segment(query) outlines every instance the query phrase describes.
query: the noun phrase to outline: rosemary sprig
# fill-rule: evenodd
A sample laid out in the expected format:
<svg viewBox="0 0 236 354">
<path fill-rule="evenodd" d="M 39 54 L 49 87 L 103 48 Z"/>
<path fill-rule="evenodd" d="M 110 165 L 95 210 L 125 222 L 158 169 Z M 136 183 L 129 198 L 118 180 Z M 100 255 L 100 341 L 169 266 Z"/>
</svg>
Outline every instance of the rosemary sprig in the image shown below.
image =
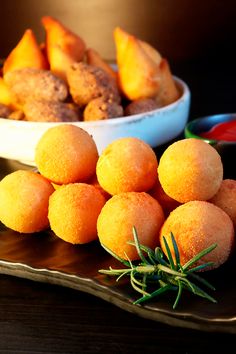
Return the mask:
<svg viewBox="0 0 236 354">
<path fill-rule="evenodd" d="M 194 267 L 193 265 L 201 258 L 212 251 L 218 244 L 214 244 L 203 250 L 184 265 L 180 265 L 180 257 L 178 247 L 173 234 L 171 232 L 171 240 L 175 257 L 173 258 L 167 241 L 165 237 L 163 237 L 167 253 L 167 260 L 160 246 L 153 250 L 146 246 L 140 244 L 138 238 L 137 232 L 135 227 L 133 227 L 133 232 L 134 242 L 130 242 L 128 243 L 136 247 L 140 259 L 140 263 L 134 263 L 129 260 L 125 260 L 115 254 L 109 249 L 102 245 L 111 255 L 128 268 L 114 269 L 110 266 L 108 270 L 104 269 L 99 270 L 100 273 L 112 276 L 117 276 L 117 281 L 124 276 L 129 276 L 131 284 L 134 290 L 143 295 L 135 301 L 134 304 L 139 304 L 152 299 L 163 293 L 170 291 L 175 291 L 177 294 L 173 306 L 173 310 L 177 307 L 184 289 L 196 295 L 204 298 L 216 304 L 216 300 L 193 282 L 195 281 L 212 290 L 216 289 L 207 281 L 197 274 L 194 273 L 212 265 L 212 262 L 208 262 Z M 158 288 L 153 290 L 154 286 Z"/>
</svg>

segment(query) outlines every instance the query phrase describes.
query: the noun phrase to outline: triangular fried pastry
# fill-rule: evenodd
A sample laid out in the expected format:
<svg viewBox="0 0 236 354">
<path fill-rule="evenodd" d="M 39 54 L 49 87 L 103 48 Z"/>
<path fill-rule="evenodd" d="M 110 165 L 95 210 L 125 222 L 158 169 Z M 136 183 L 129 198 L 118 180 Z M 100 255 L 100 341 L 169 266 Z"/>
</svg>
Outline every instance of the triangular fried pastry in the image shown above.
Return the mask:
<svg viewBox="0 0 236 354">
<path fill-rule="evenodd" d="M 72 63 L 82 61 L 84 56 L 86 47 L 85 43 L 81 37 L 76 34 L 72 32 L 66 27 L 62 23 L 50 16 L 44 16 L 41 20 L 46 32 L 46 48 L 48 60 L 50 65 L 50 69 L 53 73 L 57 75 L 66 81 L 66 73 L 68 68 Z"/>
<path fill-rule="evenodd" d="M 48 68 L 46 59 L 42 53 L 35 36 L 33 31 L 31 29 L 27 29 L 24 33 L 22 37 L 14 49 L 10 53 L 4 62 L 3 69 L 3 76 L 8 72 L 18 69 L 27 68 L 25 67 L 40 69 L 46 69 Z"/>
<path fill-rule="evenodd" d="M 175 101 L 180 97 L 180 93 L 177 87 L 171 72 L 169 64 L 167 60 L 163 58 L 160 64 L 161 80 L 160 90 L 159 91 L 157 97 L 156 95 L 156 100 L 159 106 L 165 106 Z"/>
<path fill-rule="evenodd" d="M 114 31 L 114 36 L 117 54 L 118 75 L 120 88 L 127 98 L 131 100 L 136 100 L 142 98 L 151 98 L 156 97 L 160 88 L 160 83 L 161 79 L 159 66 L 157 63 L 158 54 L 154 54 L 150 55 L 147 50 L 147 45 L 140 42 L 136 37 L 129 34 L 118 27 Z"/>
<path fill-rule="evenodd" d="M 116 80 L 117 76 L 117 74 L 108 63 L 104 60 L 103 59 L 97 51 L 92 48 L 88 48 L 86 51 L 85 56 L 86 54 L 86 60 L 88 64 L 102 68 L 105 71 L 113 78 Z"/>
</svg>

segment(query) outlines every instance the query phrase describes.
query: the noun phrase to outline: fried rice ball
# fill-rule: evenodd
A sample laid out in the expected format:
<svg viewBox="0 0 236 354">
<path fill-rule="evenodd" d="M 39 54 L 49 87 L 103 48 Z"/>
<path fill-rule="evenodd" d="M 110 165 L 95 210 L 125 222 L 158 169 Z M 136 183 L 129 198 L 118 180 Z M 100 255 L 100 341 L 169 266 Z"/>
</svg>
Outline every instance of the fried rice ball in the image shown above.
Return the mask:
<svg viewBox="0 0 236 354">
<path fill-rule="evenodd" d="M 112 118 L 121 117 L 124 115 L 123 108 L 121 105 L 116 102 L 112 101 L 111 99 L 107 99 L 103 97 L 98 97 L 96 98 L 91 100 L 87 105 L 84 110 L 83 115 L 83 120 L 86 121 L 92 121 L 103 120 Z"/>
<path fill-rule="evenodd" d="M 36 146 L 35 153 L 35 161 L 40 173 L 52 182 L 58 184 L 64 184 L 76 182 L 81 182 L 85 181 L 95 174 L 98 157 L 98 151 L 94 140 L 86 131 L 72 124 L 60 124 L 48 129 L 42 136 Z"/>
<path fill-rule="evenodd" d="M 27 121 L 48 122 L 75 122 L 80 120 L 79 110 L 76 111 L 73 106 L 67 103 L 53 101 L 37 100 L 28 100 L 23 107 L 24 114 Z"/>
<path fill-rule="evenodd" d="M 94 186 L 83 183 L 72 183 L 67 185 L 62 186 L 51 195 L 49 202 L 49 208 L 48 217 L 52 231 L 60 238 L 67 242 L 74 244 L 82 244 L 90 242 L 97 239 L 97 230 L 96 225 L 98 216 L 105 203 L 105 199 L 98 189 Z"/>
<path fill-rule="evenodd" d="M 139 114 L 151 111 L 156 109 L 160 107 L 154 99 L 148 98 L 142 98 L 144 99 L 135 100 L 131 102 L 126 106 L 125 110 L 125 114 L 126 116 Z"/>
<path fill-rule="evenodd" d="M 34 68 L 24 68 L 5 73 L 4 80 L 11 91 L 14 97 L 15 103 L 22 105 L 29 99 L 40 99 L 50 101 L 63 101 L 67 98 L 68 94 L 68 90 L 65 82 L 51 72 L 47 70 L 38 69 Z"/>
<path fill-rule="evenodd" d="M 120 102 L 120 96 L 116 82 L 116 81 L 111 78 L 110 75 L 101 68 L 90 65 L 83 62 L 78 62 L 80 63 L 75 63 L 69 68 L 67 73 L 67 77 L 70 93 L 75 103 L 82 107 L 86 106 L 92 99 L 102 96 L 103 97 L 109 98 L 116 102 Z"/>
<path fill-rule="evenodd" d="M 163 210 L 158 202 L 148 194 L 144 192 L 129 192 L 116 195 L 107 201 L 102 209 L 97 222 L 97 230 L 100 243 L 123 259 L 135 260 L 139 258 L 136 248 L 133 246 L 128 244 L 129 241 L 134 241 L 133 232 L 133 227 L 135 227 L 137 232 L 139 241 L 140 243 L 153 249 L 159 244 L 159 232 L 164 220 Z"/>
<path fill-rule="evenodd" d="M 208 262 L 214 262 L 213 266 L 208 266 L 208 270 L 219 267 L 221 265 L 227 260 L 232 250 L 234 239 L 234 231 L 233 224 L 229 216 L 220 208 L 206 201 L 190 201 L 178 207 L 170 213 L 169 217 L 165 221 L 160 232 L 160 241 L 163 251 L 167 254 L 163 238 L 164 235 L 171 250 L 172 255 L 174 258 L 174 253 L 172 245 L 170 233 L 172 232 L 175 238 L 180 254 L 180 263 L 183 265 L 204 249 L 216 243 L 217 247 L 211 252 L 206 255 L 194 265 L 199 265 Z"/>
<path fill-rule="evenodd" d="M 236 180 L 230 179 L 224 179 L 222 182 L 220 187 L 216 194 L 209 201 L 222 209 L 229 215 L 233 222 L 235 228 L 236 230 Z"/>
<path fill-rule="evenodd" d="M 150 191 L 147 192 L 160 203 L 163 209 L 165 216 L 167 217 L 170 213 L 173 210 L 178 206 L 181 204 L 175 200 L 167 195 L 164 191 L 160 183 L 159 179 L 157 179 L 156 183 Z"/>
<path fill-rule="evenodd" d="M 153 150 L 146 142 L 134 137 L 127 137 L 118 139 L 109 144 L 102 152 L 98 160 L 96 170 L 98 181 L 102 188 L 110 194 L 113 195 L 124 192 L 129 192 L 133 191 L 138 192 L 145 192 L 152 188 L 157 178 L 157 168 L 158 164 L 156 156 Z"/>
<path fill-rule="evenodd" d="M 184 203 L 193 200 L 208 200 L 217 192 L 223 179 L 223 167 L 220 155 L 212 146 L 202 140 L 190 138 L 177 141 L 169 146 L 164 152 L 160 159 L 158 169 L 158 174 L 161 185 L 167 195 L 181 203 Z"/>
<path fill-rule="evenodd" d="M 19 170 L 9 174 L 2 179 L 0 183 L 0 220 L 5 226 L 21 233 L 31 233 L 38 232 L 45 229 L 49 226 L 48 217 L 48 209 L 49 197 L 54 191 L 54 189 L 50 182 L 48 181 L 42 176 L 32 171 L 23 170 Z"/>
</svg>

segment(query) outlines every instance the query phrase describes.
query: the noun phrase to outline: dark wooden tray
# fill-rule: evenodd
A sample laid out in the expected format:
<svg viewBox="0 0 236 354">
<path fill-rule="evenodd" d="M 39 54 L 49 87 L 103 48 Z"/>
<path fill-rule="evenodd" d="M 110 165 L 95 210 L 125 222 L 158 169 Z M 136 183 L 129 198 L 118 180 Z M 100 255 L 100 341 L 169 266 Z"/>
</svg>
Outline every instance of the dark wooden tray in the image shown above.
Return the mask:
<svg viewBox="0 0 236 354">
<path fill-rule="evenodd" d="M 218 269 L 210 272 L 204 276 L 217 288 L 213 295 L 218 301 L 217 305 L 204 300 L 188 293 L 184 294 L 177 309 L 173 311 L 172 306 L 174 299 L 171 294 L 160 297 L 154 301 L 141 305 L 132 305 L 137 295 L 125 279 L 119 282 L 98 273 L 99 269 L 119 266 L 121 265 L 102 249 L 97 241 L 86 245 L 78 245 L 74 246 L 59 239 L 50 230 L 36 234 L 20 234 L 6 228 L 0 224 L 0 273 L 30 279 L 34 281 L 51 283 L 71 288 L 88 293 L 101 298 L 125 310 L 142 317 L 176 326 L 192 328 L 200 330 L 236 333 L 236 284 L 235 280 L 236 266 L 236 256 L 232 257 L 229 261 Z M 0 177 L 13 170 L 25 167 L 16 162 L 0 159 Z"/>
</svg>

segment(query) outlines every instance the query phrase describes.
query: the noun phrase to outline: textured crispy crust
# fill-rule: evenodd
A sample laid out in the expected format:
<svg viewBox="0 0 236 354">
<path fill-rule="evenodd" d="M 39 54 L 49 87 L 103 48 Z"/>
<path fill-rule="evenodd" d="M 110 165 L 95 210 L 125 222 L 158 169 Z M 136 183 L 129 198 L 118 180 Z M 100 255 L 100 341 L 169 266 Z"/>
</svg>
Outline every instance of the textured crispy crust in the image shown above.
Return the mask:
<svg viewBox="0 0 236 354">
<path fill-rule="evenodd" d="M 224 179 L 226 180 L 223 180 L 220 187 L 218 191 L 209 201 L 216 205 L 222 209 L 229 215 L 233 222 L 235 229 L 236 227 L 236 180 L 228 179 Z"/>
<path fill-rule="evenodd" d="M 23 109 L 25 116 L 25 120 L 31 121 L 56 122 L 75 122 L 80 120 L 79 109 L 76 110 L 71 104 L 60 102 L 53 101 L 37 100 L 28 100 L 24 106 L 23 105 Z"/>
<path fill-rule="evenodd" d="M 164 223 L 160 233 L 160 242 L 165 254 L 166 250 L 163 239 L 163 236 L 165 236 L 174 256 L 173 247 L 171 247 L 171 242 L 170 233 L 173 233 L 179 249 L 180 255 L 180 260 L 182 265 L 184 264 L 202 250 L 210 246 L 214 243 L 218 243 L 216 249 L 201 259 L 197 264 L 201 264 L 205 262 L 214 262 L 214 265 L 210 268 L 217 268 L 227 260 L 233 247 L 234 239 L 234 231 L 233 224 L 230 218 L 223 210 L 209 202 L 203 201 L 191 201 L 180 206 L 171 212 L 169 216 Z"/>
<path fill-rule="evenodd" d="M 3 224 L 16 231 L 23 233 L 31 233 L 41 231 L 49 226 L 48 217 L 48 208 L 49 196 L 53 193 L 54 189 L 50 182 L 49 182 L 42 176 L 34 172 L 23 170 L 18 170 L 8 175 L 1 180 L 0 185 L 0 219 Z"/>
<path fill-rule="evenodd" d="M 48 215 L 51 228 L 57 236 L 70 243 L 75 244 L 84 244 L 97 239 L 97 230 L 96 225 L 98 216 L 102 208 L 105 203 L 105 199 L 98 189 L 94 186 L 83 183 L 75 183 L 62 186 L 54 192 L 50 198 L 49 205 L 49 211 Z"/>
<path fill-rule="evenodd" d="M 174 199 L 182 203 L 194 200 L 209 200 L 218 190 L 223 178 L 223 167 L 220 156 L 214 148 L 200 139 L 183 139 L 171 144 L 164 152 L 159 161 L 158 172 L 160 182 L 165 193 Z"/>
<path fill-rule="evenodd" d="M 117 86 L 115 80 L 111 79 L 109 74 L 102 69 L 103 68 L 93 66 L 82 62 L 71 65 L 67 73 L 67 78 L 70 92 L 74 102 L 83 107 L 87 105 L 92 99 L 103 96 L 108 99 L 112 99 L 113 101 L 120 102 L 120 97 Z"/>
<path fill-rule="evenodd" d="M 53 74 L 49 71 L 45 70 L 30 68 L 24 68 L 7 73 L 4 77 L 6 83 L 14 96 L 16 103 L 23 104 L 29 99 L 40 99 L 50 101 L 63 101 L 68 97 L 68 92 L 66 84 L 59 78 Z"/>
<path fill-rule="evenodd" d="M 148 144 L 137 138 L 131 137 L 118 139 L 107 146 L 101 154 L 98 160 L 96 170 L 98 180 L 103 189 L 112 195 L 124 192 L 134 191 L 141 192 L 147 191 L 152 188 L 157 178 L 157 166 L 158 164 L 156 156 L 154 152 Z"/>
<path fill-rule="evenodd" d="M 109 99 L 108 100 L 103 97 L 97 97 L 89 102 L 85 108 L 83 113 L 83 117 L 84 121 L 89 121 L 102 120 L 119 117 L 122 117 L 124 112 L 123 111 L 123 107 L 119 104 Z"/>
<path fill-rule="evenodd" d="M 126 106 L 125 111 L 125 115 L 133 115 L 143 113 L 157 109 L 159 107 L 157 103 L 154 99 L 148 98 L 144 99 L 141 99 L 133 101 Z"/>
<path fill-rule="evenodd" d="M 140 243 L 149 247 L 154 248 L 159 244 L 159 231 L 164 221 L 164 216 L 163 211 L 159 203 L 147 193 L 128 192 L 116 195 L 107 201 L 98 218 L 97 227 L 99 239 L 101 243 L 123 259 L 127 259 L 134 260 L 139 258 L 135 247 L 126 243 L 129 241 L 134 241 L 132 229 L 135 225 Z"/>
<path fill-rule="evenodd" d="M 92 137 L 84 130 L 76 126 L 69 124 L 63 124 L 48 129 L 41 138 L 36 146 L 35 157 L 36 164 L 40 173 L 53 182 L 57 184 L 65 184 L 75 182 L 82 182 L 94 175 L 98 157 L 98 153 L 96 145 Z"/>
</svg>

